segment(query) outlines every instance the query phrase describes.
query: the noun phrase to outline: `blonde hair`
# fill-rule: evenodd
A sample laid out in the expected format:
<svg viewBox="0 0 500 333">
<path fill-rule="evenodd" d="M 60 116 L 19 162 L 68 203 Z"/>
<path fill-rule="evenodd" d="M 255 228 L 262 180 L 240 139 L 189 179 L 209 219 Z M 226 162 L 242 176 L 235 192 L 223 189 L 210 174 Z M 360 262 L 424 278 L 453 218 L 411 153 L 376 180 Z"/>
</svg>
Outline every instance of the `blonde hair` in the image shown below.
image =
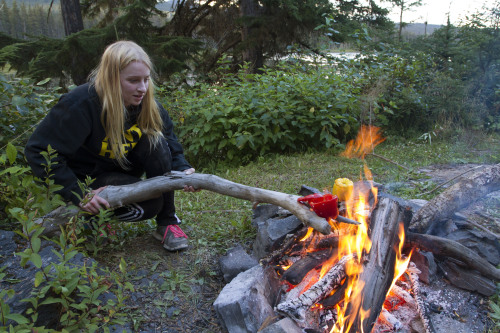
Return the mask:
<svg viewBox="0 0 500 333">
<path fill-rule="evenodd" d="M 112 152 L 120 166 L 127 169 L 128 162 L 124 154 L 123 144 L 125 143 L 124 122 L 125 124 L 125 107 L 122 95 L 120 80 L 120 72 L 132 62 L 142 62 L 153 72 L 152 62 L 147 54 L 140 46 L 133 42 L 129 41 L 118 41 L 108 46 L 102 56 L 99 65 L 94 69 L 90 75 L 90 84 L 94 86 L 102 104 L 102 109 L 101 120 Z M 154 84 L 151 79 L 148 88 L 142 102 L 141 111 L 138 117 L 137 122 L 140 129 L 149 139 L 151 148 L 153 148 L 159 141 L 163 124 L 154 96 Z"/>
</svg>

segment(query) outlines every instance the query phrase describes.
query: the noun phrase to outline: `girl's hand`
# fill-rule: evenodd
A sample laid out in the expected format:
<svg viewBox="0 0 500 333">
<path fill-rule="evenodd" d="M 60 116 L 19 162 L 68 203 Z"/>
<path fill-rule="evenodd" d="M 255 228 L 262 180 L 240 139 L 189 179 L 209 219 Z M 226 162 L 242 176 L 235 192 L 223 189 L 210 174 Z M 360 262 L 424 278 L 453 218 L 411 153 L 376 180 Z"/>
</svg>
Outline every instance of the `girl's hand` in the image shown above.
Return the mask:
<svg viewBox="0 0 500 333">
<path fill-rule="evenodd" d="M 86 203 L 81 202 L 79 206 L 83 210 L 92 214 L 98 214 L 100 209 L 106 209 L 110 208 L 110 206 L 108 202 L 103 198 L 97 195 L 106 187 L 101 187 L 92 191 L 85 197 L 90 200 L 85 200 Z"/>
<path fill-rule="evenodd" d="M 184 188 L 183 190 L 187 192 L 197 192 L 201 190 L 202 189 L 196 189 L 192 186 L 184 186 Z M 184 173 L 187 175 L 193 174 L 195 171 L 195 169 L 193 168 L 188 169 L 184 170 Z"/>
</svg>

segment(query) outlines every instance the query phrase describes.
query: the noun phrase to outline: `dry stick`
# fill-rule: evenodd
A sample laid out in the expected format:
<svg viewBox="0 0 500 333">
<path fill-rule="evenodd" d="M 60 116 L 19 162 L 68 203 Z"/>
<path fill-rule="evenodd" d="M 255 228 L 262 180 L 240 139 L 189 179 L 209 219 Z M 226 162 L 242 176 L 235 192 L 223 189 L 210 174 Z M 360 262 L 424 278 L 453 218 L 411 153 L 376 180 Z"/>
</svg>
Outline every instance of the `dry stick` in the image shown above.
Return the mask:
<svg viewBox="0 0 500 333">
<path fill-rule="evenodd" d="M 394 164 L 408 171 L 412 171 L 410 169 L 391 160 L 387 158 L 380 155 L 376 154 L 372 152 L 373 153 L 369 153 L 366 155 L 371 155 L 375 157 L 377 157 L 381 159 Z"/>
<path fill-rule="evenodd" d="M 425 329 L 426 333 L 434 333 L 435 331 L 430 317 L 424 302 L 421 297 L 420 290 L 420 286 L 418 276 L 419 271 L 413 262 L 410 262 L 409 266 L 406 272 L 408 274 L 414 294 L 417 305 L 417 310 L 419 314 Z"/>
<path fill-rule="evenodd" d="M 426 194 L 429 194 L 433 192 L 439 188 L 447 184 L 469 172 L 479 168 L 483 166 L 477 166 L 475 167 L 470 169 L 440 184 L 431 190 L 423 193 L 418 194 L 415 196 L 422 196 Z"/>
<path fill-rule="evenodd" d="M 317 215 L 305 206 L 297 202 L 299 196 L 238 184 L 214 175 L 208 174 L 195 173 L 187 175 L 183 172 L 173 171 L 165 175 L 146 179 L 130 185 L 114 186 L 108 186 L 98 195 L 107 201 L 112 209 L 125 205 L 158 197 L 163 193 L 176 190 L 181 190 L 186 186 L 192 186 L 198 189 L 203 189 L 229 196 L 254 202 L 274 204 L 288 210 L 306 225 L 311 227 L 325 235 L 331 233 L 331 227 L 327 220 Z M 47 224 L 55 225 L 54 219 L 45 222 L 43 218 L 35 222 L 44 226 Z M 66 223 L 68 214 L 62 209 L 62 214 L 67 214 L 66 219 L 58 222 L 58 224 L 62 224 Z"/>
</svg>

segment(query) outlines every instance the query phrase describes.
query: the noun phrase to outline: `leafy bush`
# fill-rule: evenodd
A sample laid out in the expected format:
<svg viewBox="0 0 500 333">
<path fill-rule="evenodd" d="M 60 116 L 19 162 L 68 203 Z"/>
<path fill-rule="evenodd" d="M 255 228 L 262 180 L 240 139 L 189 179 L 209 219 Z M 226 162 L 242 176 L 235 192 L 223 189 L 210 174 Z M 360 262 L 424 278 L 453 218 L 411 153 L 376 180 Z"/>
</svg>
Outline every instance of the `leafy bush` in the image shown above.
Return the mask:
<svg viewBox="0 0 500 333">
<path fill-rule="evenodd" d="M 48 111 L 57 101 L 59 97 L 58 88 L 49 89 L 45 87 L 51 79 L 48 79 L 35 83 L 31 80 L 23 78 L 11 78 L 0 73 L 0 146 L 3 150 L 6 146 L 7 142 L 12 142 L 19 146 L 23 146 L 31 133 L 31 129 L 43 118 Z"/>
<path fill-rule="evenodd" d="M 247 74 L 243 68 L 236 76 L 227 78 L 219 84 L 198 83 L 192 90 L 179 90 L 166 97 L 165 105 L 173 118 L 179 121 L 178 131 L 189 154 L 199 162 L 211 160 L 225 160 L 235 163 L 246 163 L 256 157 L 267 153 L 303 151 L 309 149 L 328 148 L 337 146 L 357 123 L 356 115 L 359 84 L 348 77 L 337 75 L 333 67 L 322 67 L 310 68 L 296 64 L 284 66 L 274 69 L 265 69 L 263 74 Z"/>
<path fill-rule="evenodd" d="M 24 250 L 16 253 L 23 267 L 30 263 L 37 269 L 31 296 L 23 301 L 30 303 L 31 307 L 24 313 L 12 313 L 6 301 L 13 296 L 14 290 L 0 290 L 0 331 L 48 331 L 47 327 L 39 327 L 39 308 L 45 305 L 56 304 L 59 311 L 58 329 L 66 331 L 95 331 L 114 324 L 122 324 L 124 315 L 121 311 L 125 298 L 124 293 L 125 289 L 133 290 L 133 286 L 125 279 L 127 267 L 123 258 L 119 264 L 120 272 L 110 272 L 99 267 L 95 264 L 79 267 L 71 264 L 70 260 L 81 252 L 83 244 L 88 243 L 82 232 L 85 221 L 78 215 L 70 219 L 69 223 L 61 230 L 60 236 L 53 241 L 58 249 L 55 253 L 60 262 L 43 263 L 40 253 L 44 228 L 35 222 L 38 217 L 62 204 L 61 198 L 53 193 L 60 187 L 54 184 L 52 180 L 38 181 L 24 167 L 17 165 L 18 152 L 14 146 L 9 143 L 5 153 L 0 154 L 0 165 L 4 168 L 0 173 L 4 176 L 0 185 L 3 200 L 7 203 L 8 219 L 17 223 L 10 223 L 16 227 L 15 231 L 22 239 Z M 47 172 L 52 170 L 52 161 L 55 153 L 50 147 L 45 155 Z M 106 229 L 101 228 L 106 219 L 96 221 L 97 229 L 93 234 L 94 239 Z M 117 298 L 103 297 L 110 290 Z M 5 274 L 0 270 L 0 280 Z M 96 254 L 95 247 L 90 247 Z"/>
</svg>

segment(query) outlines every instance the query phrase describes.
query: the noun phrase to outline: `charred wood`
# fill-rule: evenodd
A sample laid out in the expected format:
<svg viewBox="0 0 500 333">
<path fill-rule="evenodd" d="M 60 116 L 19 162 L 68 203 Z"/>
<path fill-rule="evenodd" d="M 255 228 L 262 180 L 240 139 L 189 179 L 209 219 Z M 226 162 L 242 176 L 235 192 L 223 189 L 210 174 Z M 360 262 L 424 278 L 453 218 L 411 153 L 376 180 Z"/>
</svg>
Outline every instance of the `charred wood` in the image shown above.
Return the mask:
<svg viewBox="0 0 500 333">
<path fill-rule="evenodd" d="M 410 262 L 409 266 L 406 272 L 408 276 L 411 283 L 412 289 L 417 306 L 417 310 L 424 326 L 426 333 L 434 333 L 435 331 L 432 321 L 427 309 L 426 305 L 421 296 L 420 290 L 420 286 L 418 277 L 419 271 L 414 263 Z"/>
<path fill-rule="evenodd" d="M 345 299 L 345 292 L 347 288 L 349 279 L 347 276 L 346 278 L 340 287 L 336 289 L 334 293 L 320 301 L 319 304 L 323 306 L 325 308 L 329 308 L 333 307 Z"/>
<path fill-rule="evenodd" d="M 425 234 L 431 223 L 440 221 L 451 216 L 462 208 L 480 199 L 489 193 L 495 191 L 500 190 L 500 164 L 483 167 L 467 177 L 462 178 L 459 182 L 451 186 L 443 192 L 431 200 L 420 209 L 414 216 L 410 224 L 410 230 Z"/>
<path fill-rule="evenodd" d="M 296 246 L 297 242 L 307 234 L 308 228 L 304 227 L 298 231 L 294 234 L 288 234 L 283 241 L 281 247 L 275 250 L 270 254 L 266 257 L 261 259 L 260 262 L 261 265 L 276 264 L 280 261 L 290 249 Z"/>
<path fill-rule="evenodd" d="M 307 316 L 307 312 L 310 311 L 311 306 L 321 300 L 333 290 L 337 288 L 346 277 L 345 266 L 347 262 L 353 259 L 353 255 L 347 255 L 338 261 L 325 275 L 322 279 L 317 282 L 301 295 L 299 297 L 281 303 L 276 306 L 276 311 L 289 317 L 299 323 L 303 323 Z"/>
<path fill-rule="evenodd" d="M 461 261 L 470 267 L 476 270 L 488 278 L 495 279 L 496 281 L 500 281 L 500 270 L 491 265 L 488 261 L 477 254 L 477 253 L 463 245 L 455 241 L 431 235 L 414 233 L 408 232 L 406 236 L 406 243 L 412 246 L 416 246 L 422 250 L 430 252 L 438 256 L 447 257 L 452 257 Z"/>
<path fill-rule="evenodd" d="M 475 270 L 472 270 L 468 268 L 463 268 L 463 262 L 457 262 L 452 258 L 448 258 L 444 262 L 437 264 L 442 271 L 449 282 L 453 285 L 462 289 L 477 292 L 482 295 L 489 297 L 494 295 L 497 290 L 497 285 L 485 277 Z"/>
<path fill-rule="evenodd" d="M 335 256 L 337 251 L 332 248 L 325 250 L 309 253 L 305 256 L 294 263 L 286 270 L 282 277 L 286 281 L 293 285 L 296 285 L 300 283 L 310 270 L 322 265 L 325 261 Z"/>
<path fill-rule="evenodd" d="M 358 284 L 353 286 L 353 290 L 357 290 L 360 294 L 356 296 L 361 300 L 358 306 L 354 305 L 351 302 L 346 311 L 346 317 L 349 319 L 343 327 L 351 332 L 370 332 L 377 320 L 394 277 L 394 270 L 396 259 L 396 250 L 400 241 L 399 236 L 399 229 L 400 223 L 407 225 L 411 219 L 411 211 L 405 207 L 401 207 L 397 202 L 389 198 L 384 197 L 380 199 L 376 208 L 372 213 L 369 228 L 369 234 L 372 244 L 369 253 L 364 255 L 361 262 L 363 266 L 362 271 L 359 275 Z M 361 318 L 361 313 L 368 313 L 366 320 Z"/>
</svg>

